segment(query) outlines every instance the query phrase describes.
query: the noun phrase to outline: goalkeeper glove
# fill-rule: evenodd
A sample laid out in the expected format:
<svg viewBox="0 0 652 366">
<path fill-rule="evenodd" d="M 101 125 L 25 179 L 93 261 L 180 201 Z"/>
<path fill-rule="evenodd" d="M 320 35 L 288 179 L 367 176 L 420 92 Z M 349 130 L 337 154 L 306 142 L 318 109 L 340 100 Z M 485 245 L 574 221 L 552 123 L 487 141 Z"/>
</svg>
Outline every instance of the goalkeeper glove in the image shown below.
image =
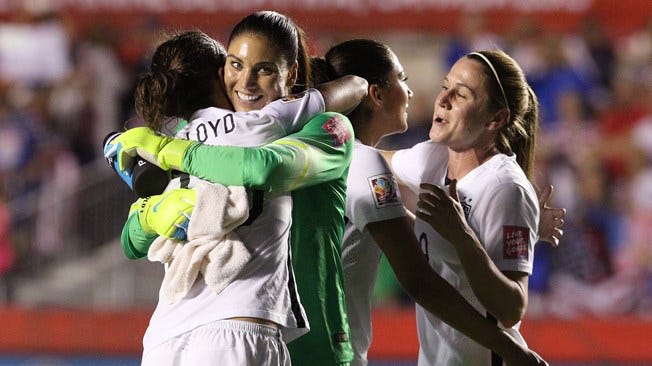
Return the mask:
<svg viewBox="0 0 652 366">
<path fill-rule="evenodd" d="M 137 155 L 150 162 L 166 170 L 172 169 L 181 170 L 184 156 L 188 148 L 196 142 L 185 140 L 177 139 L 159 134 L 147 127 L 137 127 L 125 131 L 107 143 L 104 149 L 104 156 L 108 159 L 117 157 L 118 163 L 118 168 L 122 171 L 127 171 L 133 165 L 133 161 Z"/>
<path fill-rule="evenodd" d="M 139 199 L 130 207 L 130 215 L 137 213 L 139 222 L 143 230 L 148 233 L 155 233 L 170 239 L 187 240 L 187 231 L 191 214 L 196 203 L 196 193 L 193 189 L 179 188 L 161 194 Z"/>
</svg>

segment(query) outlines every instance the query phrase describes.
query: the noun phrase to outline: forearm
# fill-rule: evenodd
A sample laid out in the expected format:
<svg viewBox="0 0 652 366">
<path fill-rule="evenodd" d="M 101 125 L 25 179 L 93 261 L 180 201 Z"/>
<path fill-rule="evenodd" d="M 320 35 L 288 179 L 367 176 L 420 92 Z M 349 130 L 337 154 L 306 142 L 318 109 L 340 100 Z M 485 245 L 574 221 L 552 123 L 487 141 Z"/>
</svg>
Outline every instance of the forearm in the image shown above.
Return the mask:
<svg viewBox="0 0 652 366">
<path fill-rule="evenodd" d="M 509 352 L 513 352 L 518 346 L 515 340 L 511 337 L 493 321 L 480 314 L 459 292 L 441 277 L 435 274 L 424 272 L 422 276 L 412 280 L 419 284 L 408 290 L 403 281 L 398 279 L 411 297 L 426 310 L 439 318 L 449 325 L 483 346 L 503 356 Z M 439 278 L 434 280 L 435 275 Z"/>
<path fill-rule="evenodd" d="M 197 144 L 190 147 L 183 159 L 183 170 L 192 175 L 217 183 L 240 186 L 276 192 L 285 192 L 326 182 L 341 177 L 346 171 L 351 160 L 352 142 L 347 140 L 343 145 L 331 144 L 331 137 L 318 129 L 316 133 L 309 131 L 305 133 L 305 138 L 299 133 L 278 140 L 265 146 L 255 147 L 214 146 Z"/>
<path fill-rule="evenodd" d="M 405 217 L 370 224 L 366 226 L 388 260 L 399 282 L 404 289 L 419 305 L 451 326 L 480 344 L 500 354 L 509 351 L 510 347 L 514 347 L 514 341 L 493 322 L 482 315 L 450 284 L 429 265 L 420 248 L 416 238 L 411 232 L 409 218 Z"/>
<path fill-rule="evenodd" d="M 484 308 L 506 327 L 511 327 L 522 319 L 527 305 L 527 293 L 520 283 L 508 277 L 498 269 L 479 242 L 475 235 L 467 235 L 465 239 L 459 241 L 454 245 L 472 289 Z"/>
<path fill-rule="evenodd" d="M 347 75 L 332 81 L 320 84 L 316 88 L 321 92 L 325 104 L 326 110 L 347 114 L 354 110 L 360 102 L 366 95 L 368 90 L 368 82 L 363 78 L 352 75 Z"/>
</svg>

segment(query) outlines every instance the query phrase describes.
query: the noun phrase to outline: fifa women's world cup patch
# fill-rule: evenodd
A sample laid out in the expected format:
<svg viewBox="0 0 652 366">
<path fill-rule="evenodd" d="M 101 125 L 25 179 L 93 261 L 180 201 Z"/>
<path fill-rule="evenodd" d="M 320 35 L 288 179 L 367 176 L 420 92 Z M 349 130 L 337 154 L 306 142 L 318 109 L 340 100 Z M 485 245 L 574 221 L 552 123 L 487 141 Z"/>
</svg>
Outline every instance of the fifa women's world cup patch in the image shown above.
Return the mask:
<svg viewBox="0 0 652 366">
<path fill-rule="evenodd" d="M 377 208 L 393 205 L 400 205 L 401 203 L 399 193 L 398 186 L 393 176 L 384 174 L 381 174 L 368 178 L 369 183 L 376 207 Z"/>
<path fill-rule="evenodd" d="M 503 255 L 504 259 L 521 259 L 528 260 L 529 250 L 528 252 L 529 245 L 530 231 L 528 227 L 514 226 L 503 226 Z"/>
<path fill-rule="evenodd" d="M 338 147 L 343 145 L 347 143 L 351 138 L 351 132 L 347 125 L 342 118 L 344 118 L 340 115 L 336 114 L 329 118 L 321 127 L 332 137 L 332 143 L 334 147 Z"/>
</svg>

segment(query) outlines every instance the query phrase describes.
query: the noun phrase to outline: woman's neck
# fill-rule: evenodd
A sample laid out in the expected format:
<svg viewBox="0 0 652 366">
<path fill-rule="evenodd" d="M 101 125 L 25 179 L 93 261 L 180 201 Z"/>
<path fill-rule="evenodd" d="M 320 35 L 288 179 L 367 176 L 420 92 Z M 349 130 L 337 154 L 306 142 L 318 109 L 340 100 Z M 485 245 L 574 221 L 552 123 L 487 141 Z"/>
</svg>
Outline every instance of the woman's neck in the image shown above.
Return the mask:
<svg viewBox="0 0 652 366">
<path fill-rule="evenodd" d="M 498 149 L 493 145 L 487 147 L 471 149 L 459 152 L 454 151 L 449 148 L 448 171 L 447 178 L 452 179 L 459 180 L 474 169 L 478 167 L 495 155 L 499 153 Z"/>
<path fill-rule="evenodd" d="M 374 127 L 374 122 L 367 118 L 356 118 L 356 116 L 349 116 L 354 129 L 355 138 L 362 142 L 363 144 L 368 146 L 375 147 L 379 143 L 383 136 L 383 132 Z"/>
</svg>

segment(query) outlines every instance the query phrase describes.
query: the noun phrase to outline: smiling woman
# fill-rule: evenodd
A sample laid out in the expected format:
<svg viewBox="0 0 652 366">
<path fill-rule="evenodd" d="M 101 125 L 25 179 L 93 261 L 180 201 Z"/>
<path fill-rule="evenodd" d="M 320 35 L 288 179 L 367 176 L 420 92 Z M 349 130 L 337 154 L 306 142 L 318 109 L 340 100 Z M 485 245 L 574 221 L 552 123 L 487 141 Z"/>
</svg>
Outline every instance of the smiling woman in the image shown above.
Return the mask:
<svg viewBox="0 0 652 366">
<path fill-rule="evenodd" d="M 235 109 L 247 111 L 261 108 L 281 96 L 306 90 L 309 85 L 309 62 L 302 30 L 289 18 L 273 12 L 259 12 L 246 17 L 235 26 L 229 37 L 224 77 L 227 91 Z"/>
</svg>

